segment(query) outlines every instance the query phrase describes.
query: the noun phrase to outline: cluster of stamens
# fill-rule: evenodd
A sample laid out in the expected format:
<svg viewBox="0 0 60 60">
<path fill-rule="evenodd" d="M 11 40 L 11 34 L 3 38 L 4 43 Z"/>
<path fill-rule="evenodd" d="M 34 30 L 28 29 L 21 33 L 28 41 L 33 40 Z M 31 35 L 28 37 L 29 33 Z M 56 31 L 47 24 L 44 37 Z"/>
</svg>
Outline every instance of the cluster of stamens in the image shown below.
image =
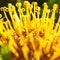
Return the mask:
<svg viewBox="0 0 60 60">
<path fill-rule="evenodd" d="M 10 3 L 8 4 L 8 8 L 6 7 L 1 7 L 0 10 L 3 11 L 6 19 L 5 20 L 7 21 L 4 21 L 4 17 L 3 19 L 1 13 L 0 16 L 0 40 L 1 38 L 0 43 L 0 45 L 3 46 L 3 43 L 7 43 L 10 50 L 14 55 L 15 57 L 16 55 L 17 60 L 53 60 L 58 59 L 56 60 L 60 59 L 59 56 L 60 58 L 60 15 L 58 21 L 59 22 L 55 23 L 55 13 L 56 13 L 58 9 L 58 5 L 56 4 L 53 5 L 53 9 L 49 10 L 51 9 L 48 9 L 48 6 L 45 2 L 43 5 L 44 8 L 43 9 L 42 15 L 40 15 L 41 8 L 39 7 L 37 2 L 32 2 L 32 3 L 31 5 L 28 1 L 24 1 L 24 8 L 23 8 L 21 3 L 16 3 L 16 8 L 17 6 L 18 12 L 20 14 L 17 14 L 15 7 L 15 6 Z M 7 14 L 7 13 L 9 14 L 11 19 L 7 18 L 9 17 Z M 50 16 L 51 13 L 51 18 Z"/>
</svg>

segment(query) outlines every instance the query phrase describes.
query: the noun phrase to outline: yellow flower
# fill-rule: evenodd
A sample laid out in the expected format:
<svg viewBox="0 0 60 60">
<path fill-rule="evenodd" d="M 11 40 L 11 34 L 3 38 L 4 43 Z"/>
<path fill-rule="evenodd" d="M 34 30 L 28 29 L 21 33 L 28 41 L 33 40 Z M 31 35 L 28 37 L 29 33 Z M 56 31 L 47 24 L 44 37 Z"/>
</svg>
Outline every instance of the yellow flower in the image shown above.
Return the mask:
<svg viewBox="0 0 60 60">
<path fill-rule="evenodd" d="M 25 59 L 26 60 L 30 60 L 28 59 L 32 60 L 36 59 L 37 60 L 42 59 L 41 57 L 43 56 L 44 59 L 44 54 L 45 55 L 48 57 L 46 58 L 45 59 L 49 58 L 47 59 L 50 60 L 54 60 L 58 58 L 59 56 L 60 58 L 60 52 L 59 54 L 60 46 L 60 41 L 59 43 L 60 37 L 60 15 L 57 23 L 53 22 L 55 21 L 55 13 L 56 13 L 58 9 L 58 5 L 56 4 L 53 5 L 53 9 L 52 10 L 48 9 L 48 7 L 47 3 L 44 3 L 43 5 L 44 9 L 43 10 L 41 18 L 40 15 L 41 8 L 39 7 L 37 2 L 32 2 L 32 4 L 29 3 L 29 1 L 24 1 L 24 4 L 25 8 L 20 7 L 23 5 L 21 3 L 17 3 L 16 6 L 18 10 L 19 14 L 19 17 L 18 15 L 16 11 L 16 10 L 15 6 L 10 3 L 8 4 L 8 8 L 6 7 L 1 8 L 1 9 L 4 13 L 6 20 L 5 22 L 4 19 L 1 18 L 0 20 L 0 31 L 2 35 L 2 36 L 6 36 L 7 37 L 9 42 L 6 43 L 8 44 L 10 51 L 18 58 L 19 56 L 21 60 L 22 59 L 21 55 L 22 57 L 22 53 Z M 11 18 L 12 24 L 8 18 L 7 14 L 5 13 L 8 12 Z M 6 41 L 7 41 L 6 37 L 5 40 Z M 2 41 L 4 41 L 3 38 Z M 51 13 L 51 18 L 50 16 Z M 12 26 L 13 24 L 13 28 Z M 1 17 L 1 14 L 0 16 Z"/>
</svg>

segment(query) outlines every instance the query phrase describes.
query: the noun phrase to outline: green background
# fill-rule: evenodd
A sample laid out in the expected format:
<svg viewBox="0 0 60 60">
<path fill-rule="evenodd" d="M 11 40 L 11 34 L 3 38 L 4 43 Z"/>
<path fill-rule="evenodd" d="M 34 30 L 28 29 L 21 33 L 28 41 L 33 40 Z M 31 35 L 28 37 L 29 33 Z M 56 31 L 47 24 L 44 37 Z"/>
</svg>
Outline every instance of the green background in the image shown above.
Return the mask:
<svg viewBox="0 0 60 60">
<path fill-rule="evenodd" d="M 47 2 L 50 8 L 52 8 L 52 6 L 55 2 L 56 3 L 60 6 L 60 0 L 27 0 L 31 2 L 33 1 L 37 1 L 39 4 L 39 6 L 43 6 L 41 5 L 45 2 Z M 24 1 L 22 0 L 0 0 L 0 7 L 3 6 L 7 6 L 9 2 L 10 3 L 11 3 L 15 5 L 16 2 Z"/>
</svg>

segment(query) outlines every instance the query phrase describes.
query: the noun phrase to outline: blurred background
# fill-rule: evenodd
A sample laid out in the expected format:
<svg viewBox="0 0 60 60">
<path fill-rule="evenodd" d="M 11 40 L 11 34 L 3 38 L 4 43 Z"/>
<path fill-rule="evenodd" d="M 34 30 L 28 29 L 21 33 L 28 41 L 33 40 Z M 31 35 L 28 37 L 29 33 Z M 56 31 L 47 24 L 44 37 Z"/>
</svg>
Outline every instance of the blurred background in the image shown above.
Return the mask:
<svg viewBox="0 0 60 60">
<path fill-rule="evenodd" d="M 31 2 L 36 1 L 38 2 L 40 7 L 41 7 L 44 2 L 48 2 L 47 3 L 50 9 L 51 7 L 52 9 L 52 5 L 55 3 L 57 3 L 60 7 L 60 0 L 27 0 Z M 14 6 L 16 2 L 23 2 L 25 0 L 0 0 L 0 7 L 5 6 L 9 5 L 8 4 L 8 3 L 12 3 Z"/>
</svg>

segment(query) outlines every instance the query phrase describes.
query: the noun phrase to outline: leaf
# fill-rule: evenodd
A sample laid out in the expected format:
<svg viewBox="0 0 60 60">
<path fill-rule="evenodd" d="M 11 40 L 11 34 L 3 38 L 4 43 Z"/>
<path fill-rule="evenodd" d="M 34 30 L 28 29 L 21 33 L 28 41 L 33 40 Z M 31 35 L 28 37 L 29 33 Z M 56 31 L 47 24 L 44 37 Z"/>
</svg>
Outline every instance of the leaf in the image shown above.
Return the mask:
<svg viewBox="0 0 60 60">
<path fill-rule="evenodd" d="M 3 60 L 10 60 L 11 56 L 9 49 L 6 43 L 5 42 L 2 48 L 1 46 L 1 53 Z"/>
<path fill-rule="evenodd" d="M 0 60 L 3 60 L 2 56 L 0 54 Z"/>
</svg>

